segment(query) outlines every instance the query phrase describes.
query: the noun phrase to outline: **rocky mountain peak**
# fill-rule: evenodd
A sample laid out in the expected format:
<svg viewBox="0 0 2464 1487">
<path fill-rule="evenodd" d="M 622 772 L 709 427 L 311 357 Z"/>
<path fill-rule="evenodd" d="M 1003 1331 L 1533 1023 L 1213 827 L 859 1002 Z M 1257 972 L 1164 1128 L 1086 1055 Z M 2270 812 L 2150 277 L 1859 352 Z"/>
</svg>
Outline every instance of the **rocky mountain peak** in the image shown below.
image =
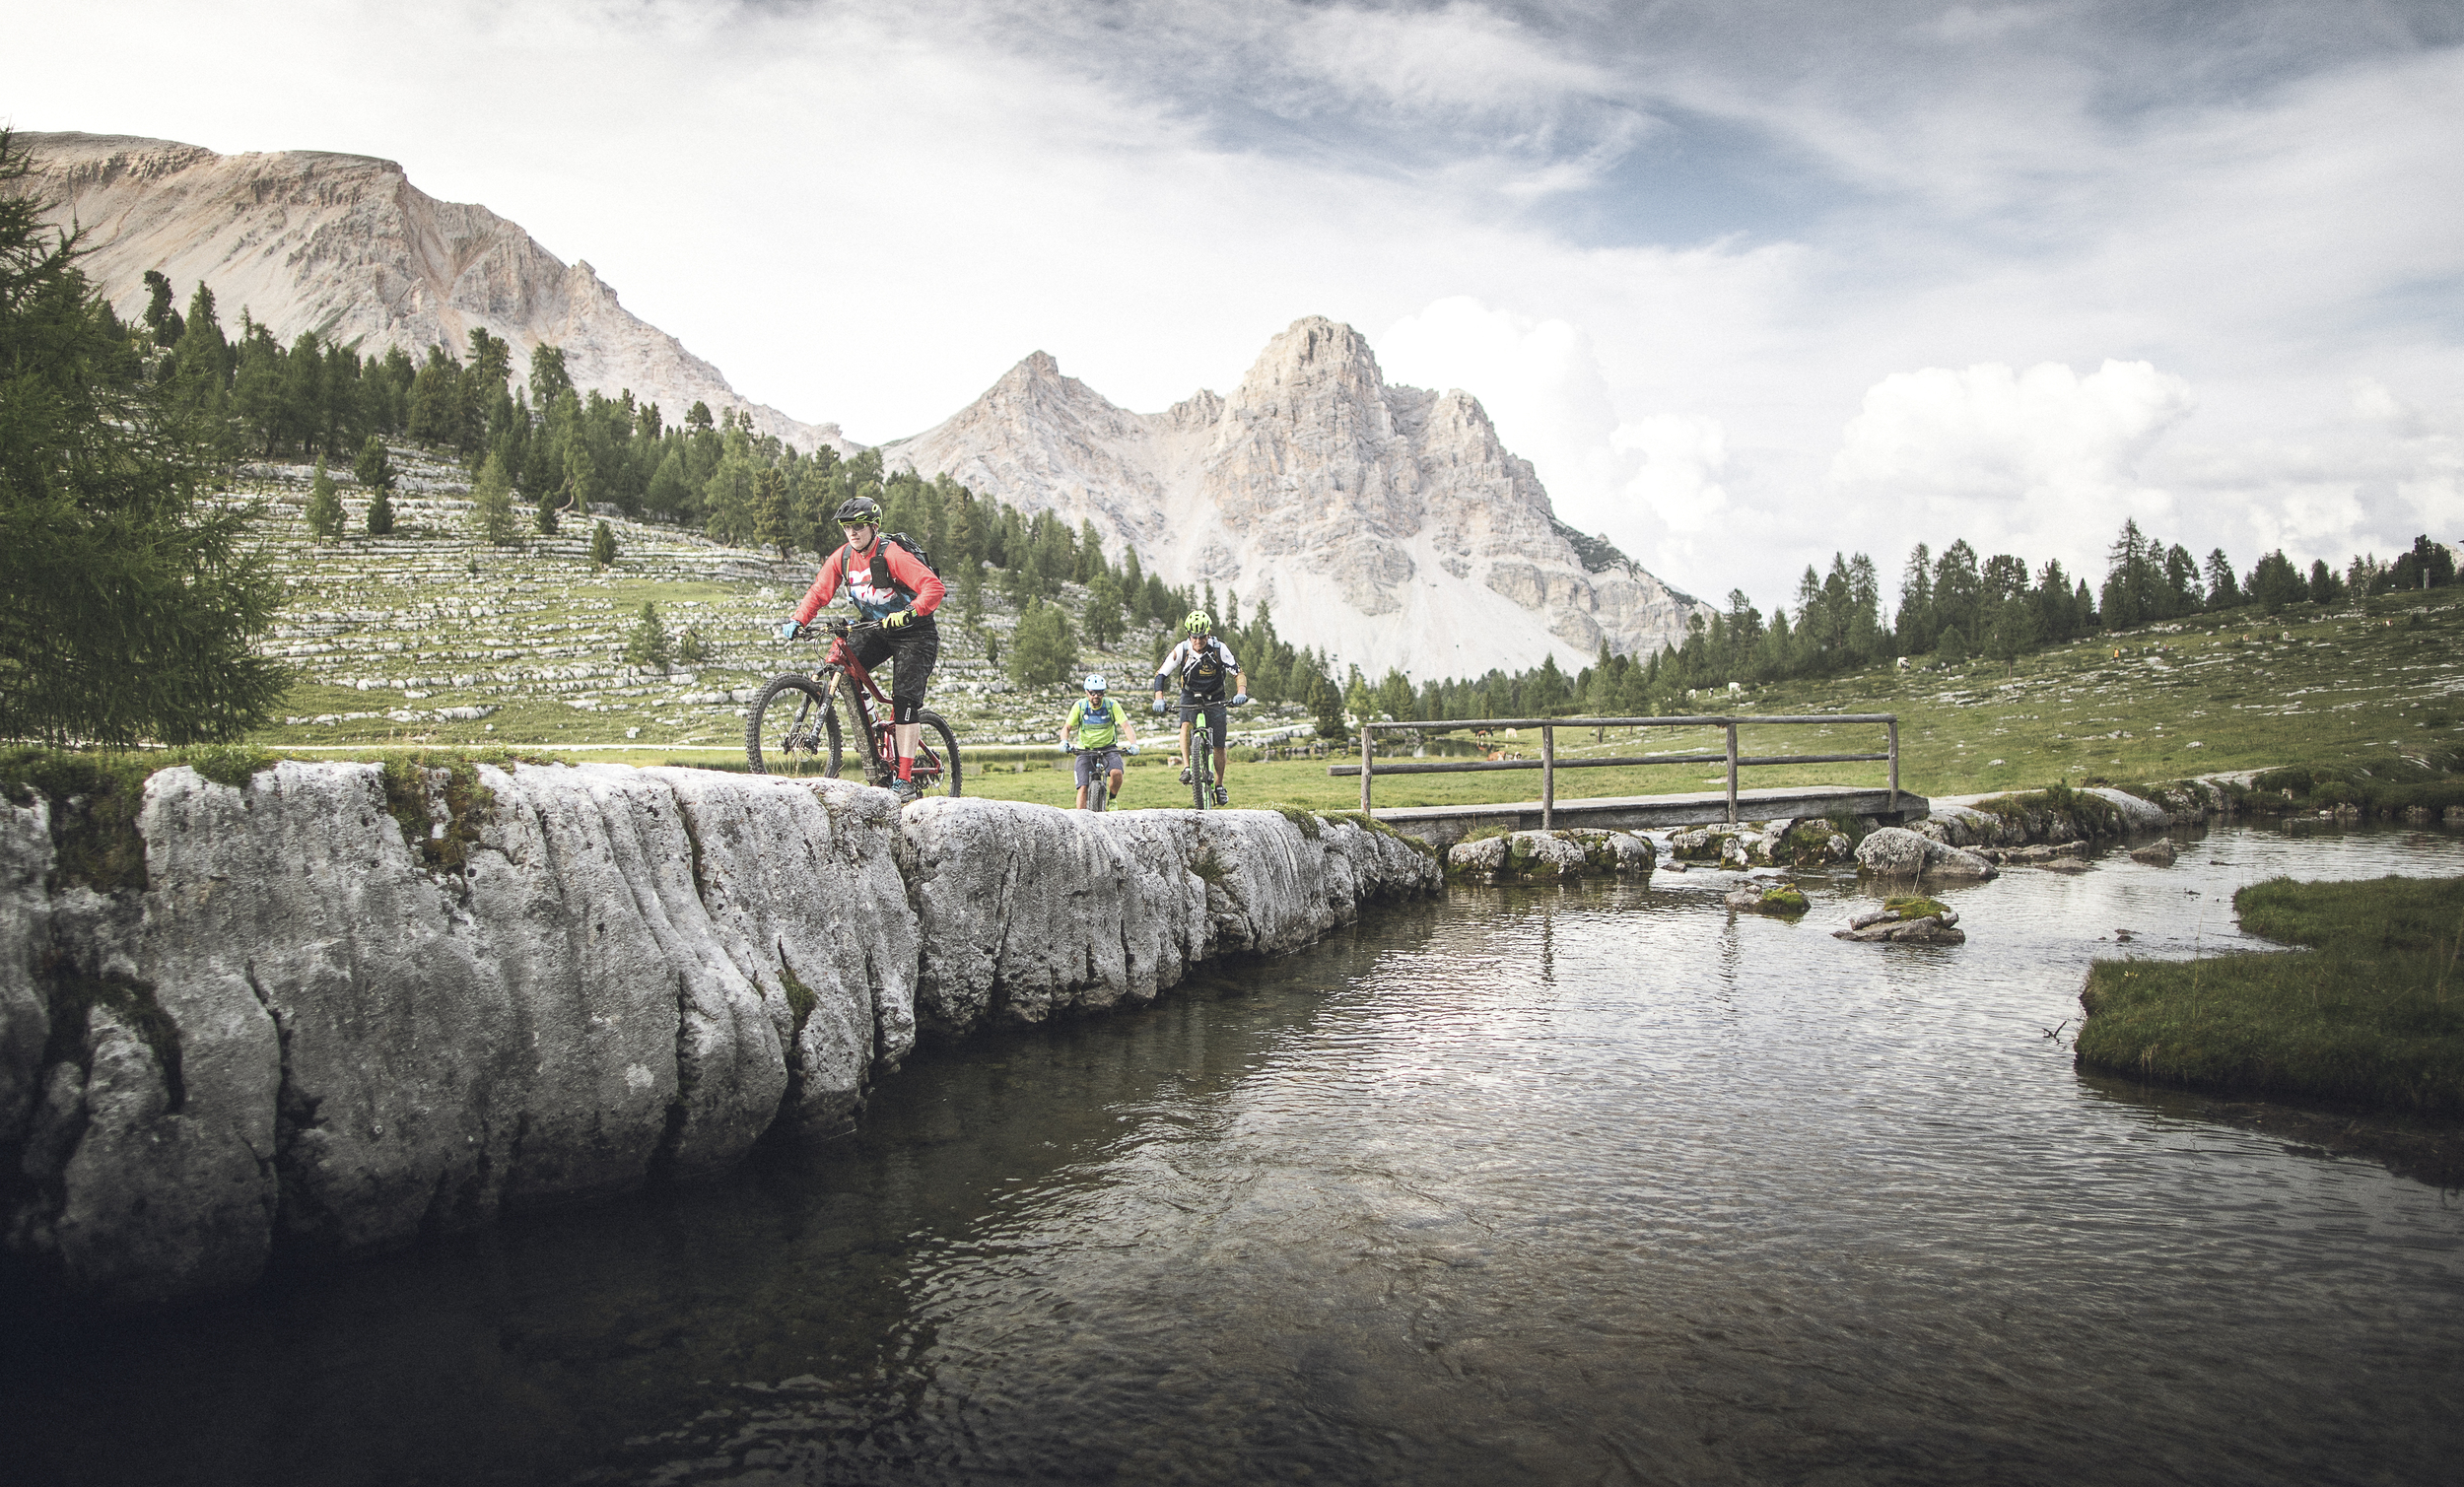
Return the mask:
<svg viewBox="0 0 2464 1487">
<path fill-rule="evenodd" d="M 1595 570 L 1562 530 L 1530 464 L 1508 452 L 1476 397 L 1387 384 L 1368 340 L 1350 325 L 1309 315 L 1270 340 L 1228 400 L 1203 390 L 1158 414 L 1121 410 L 1039 352 L 1019 364 L 973 405 L 924 435 L 884 446 L 887 463 L 951 477 L 1022 507 L 1094 523 L 1116 555 L 1125 544 L 1169 581 L 1236 588 L 1246 603 L 1270 602 L 1282 635 L 1377 672 L 1394 665 L 1422 678 L 1536 665 L 1552 650 L 1569 670 L 1586 662 L 1604 642 L 1629 651 L 1679 639 L 1696 604 L 1629 563 Z"/>
<path fill-rule="evenodd" d="M 855 452 L 835 425 L 809 425 L 738 395 L 718 369 L 628 311 L 585 260 L 565 264 L 517 226 L 481 206 L 435 200 L 410 183 L 400 164 L 369 157 L 309 151 L 224 155 L 182 143 L 116 135 L 26 133 L 15 137 L 31 154 L 35 172 L 25 188 L 52 205 L 50 220 L 87 228 L 85 270 L 124 318 L 135 318 L 147 301 L 142 274 L 157 269 L 171 278 L 182 300 L 200 279 L 209 285 L 228 323 L 244 307 L 286 343 L 308 331 L 378 355 L 397 345 L 417 359 L 434 343 L 461 355 L 472 328 L 484 328 L 513 344 L 516 377 L 537 344 L 560 345 L 576 386 L 658 403 L 674 419 L 697 401 L 748 416 L 755 428 L 807 449 L 825 444 Z"/>
</svg>

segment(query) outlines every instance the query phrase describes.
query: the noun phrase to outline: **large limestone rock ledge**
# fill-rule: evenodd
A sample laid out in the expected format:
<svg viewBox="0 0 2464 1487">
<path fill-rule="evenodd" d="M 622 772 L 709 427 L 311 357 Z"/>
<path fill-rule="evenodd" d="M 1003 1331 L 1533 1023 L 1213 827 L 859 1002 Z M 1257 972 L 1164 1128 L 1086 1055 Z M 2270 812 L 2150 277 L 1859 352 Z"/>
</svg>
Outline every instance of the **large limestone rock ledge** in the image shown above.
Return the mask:
<svg viewBox="0 0 2464 1487">
<path fill-rule="evenodd" d="M 544 1206 L 724 1168 L 773 1129 L 825 1134 L 848 1126 L 870 1084 L 927 1037 L 1149 999 L 1208 956 L 1297 948 L 1380 897 L 1435 892 L 1435 862 L 1391 835 L 1269 812 L 1079 814 L 992 801 L 936 800 L 900 815 L 888 793 L 848 783 L 606 766 L 433 771 L 389 782 L 377 765 L 284 762 L 234 787 L 175 767 L 149 778 L 137 819 L 143 880 L 94 885 L 65 872 L 49 801 L 0 802 L 0 1241 L 9 1261 L 103 1305 L 143 1308 L 249 1284 L 276 1253 L 364 1253 Z"/>
</svg>

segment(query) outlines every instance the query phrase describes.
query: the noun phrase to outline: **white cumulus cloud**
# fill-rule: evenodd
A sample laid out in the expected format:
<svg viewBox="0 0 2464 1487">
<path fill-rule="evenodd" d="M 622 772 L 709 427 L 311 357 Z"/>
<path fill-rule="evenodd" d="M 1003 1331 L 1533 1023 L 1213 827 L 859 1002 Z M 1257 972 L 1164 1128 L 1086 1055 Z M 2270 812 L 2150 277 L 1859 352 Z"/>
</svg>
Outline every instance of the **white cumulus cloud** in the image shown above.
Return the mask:
<svg viewBox="0 0 2464 1487">
<path fill-rule="evenodd" d="M 2191 415 L 2196 405 L 2187 382 L 2145 362 L 2108 361 L 2084 377 L 2066 365 L 2045 362 L 2018 373 L 2002 363 L 1892 373 L 1869 389 L 1831 463 L 1830 475 L 1853 504 L 1884 526 L 1905 529 L 1911 505 L 1924 513 L 1921 529 L 1965 536 L 1984 552 L 2012 550 L 2038 562 L 2053 556 L 2076 570 L 2100 557 L 2113 532 L 2130 516 L 2156 527 L 2172 513 L 2169 494 L 2141 480 L 2138 466 L 2163 436 Z"/>
</svg>

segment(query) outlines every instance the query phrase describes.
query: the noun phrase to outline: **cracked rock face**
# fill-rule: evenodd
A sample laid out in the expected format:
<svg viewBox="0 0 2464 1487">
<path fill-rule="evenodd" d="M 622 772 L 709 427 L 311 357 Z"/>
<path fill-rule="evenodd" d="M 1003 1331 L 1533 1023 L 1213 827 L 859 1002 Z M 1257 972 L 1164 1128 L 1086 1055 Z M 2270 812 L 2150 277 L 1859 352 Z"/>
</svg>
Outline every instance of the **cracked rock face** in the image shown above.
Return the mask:
<svg viewBox="0 0 2464 1487">
<path fill-rule="evenodd" d="M 139 1309 L 252 1283 L 273 1252 L 361 1253 L 493 1222 L 498 1215 L 725 1167 L 773 1128 L 824 1134 L 848 1127 L 870 1082 L 912 1050 L 921 1030 L 948 1036 L 1151 999 L 1201 958 L 1301 947 L 1379 898 L 1433 893 L 1436 862 L 1390 833 L 1258 811 L 1076 813 L 1002 802 L 936 799 L 901 815 L 889 792 L 843 782 L 609 766 L 427 771 L 393 788 L 377 765 L 284 762 L 236 788 L 174 767 L 149 778 L 138 817 L 144 886 L 108 892 L 58 880 L 46 804 L 0 804 L 0 1243 L 93 1302 Z"/>
<path fill-rule="evenodd" d="M 1391 666 L 1436 675 L 1538 665 L 1549 652 L 1580 665 L 1606 641 L 1614 651 L 1637 653 L 1683 641 L 1689 617 L 1712 612 L 1614 552 L 1561 524 L 1530 464 L 1506 449 L 1476 398 L 1387 383 L 1366 339 L 1350 326 L 1310 315 L 1273 337 L 1229 398 L 1202 391 L 1162 413 L 1132 414 L 1062 372 L 1049 354 L 1031 354 L 969 407 L 924 434 L 883 447 L 887 466 L 949 476 L 1030 512 L 1052 509 L 1072 526 L 1091 521 L 1112 553 L 1134 547 L 1146 568 L 1171 581 L 1234 588 L 1252 605 L 1267 601 L 1283 634 L 1306 635 L 1376 675 Z"/>
<path fill-rule="evenodd" d="M 1293 949 L 1355 917 L 1363 902 L 1435 892 L 1440 875 L 1433 859 L 1395 837 L 1344 823 L 1320 823 L 1313 834 L 1275 811 L 1062 812 L 1017 802 L 935 798 L 906 811 L 903 857 L 920 922 L 922 954 L 917 1000 L 919 1020 L 931 1033 L 958 1036 L 984 1024 L 1032 1025 L 1061 1013 L 1145 1003 L 1180 980 L 1191 963 L 1230 953 L 1267 954 Z"/>
</svg>

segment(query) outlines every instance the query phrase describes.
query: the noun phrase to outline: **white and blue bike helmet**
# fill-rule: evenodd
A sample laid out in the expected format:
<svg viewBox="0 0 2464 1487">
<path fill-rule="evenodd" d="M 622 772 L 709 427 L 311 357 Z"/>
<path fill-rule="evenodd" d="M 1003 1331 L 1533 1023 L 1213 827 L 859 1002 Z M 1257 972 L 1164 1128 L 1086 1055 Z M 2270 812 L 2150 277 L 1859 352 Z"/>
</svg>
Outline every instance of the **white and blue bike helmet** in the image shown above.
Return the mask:
<svg viewBox="0 0 2464 1487">
<path fill-rule="evenodd" d="M 1089 693 L 1102 694 L 1107 691 L 1107 681 L 1103 675 L 1090 673 L 1084 678 L 1083 689 Z"/>
</svg>

